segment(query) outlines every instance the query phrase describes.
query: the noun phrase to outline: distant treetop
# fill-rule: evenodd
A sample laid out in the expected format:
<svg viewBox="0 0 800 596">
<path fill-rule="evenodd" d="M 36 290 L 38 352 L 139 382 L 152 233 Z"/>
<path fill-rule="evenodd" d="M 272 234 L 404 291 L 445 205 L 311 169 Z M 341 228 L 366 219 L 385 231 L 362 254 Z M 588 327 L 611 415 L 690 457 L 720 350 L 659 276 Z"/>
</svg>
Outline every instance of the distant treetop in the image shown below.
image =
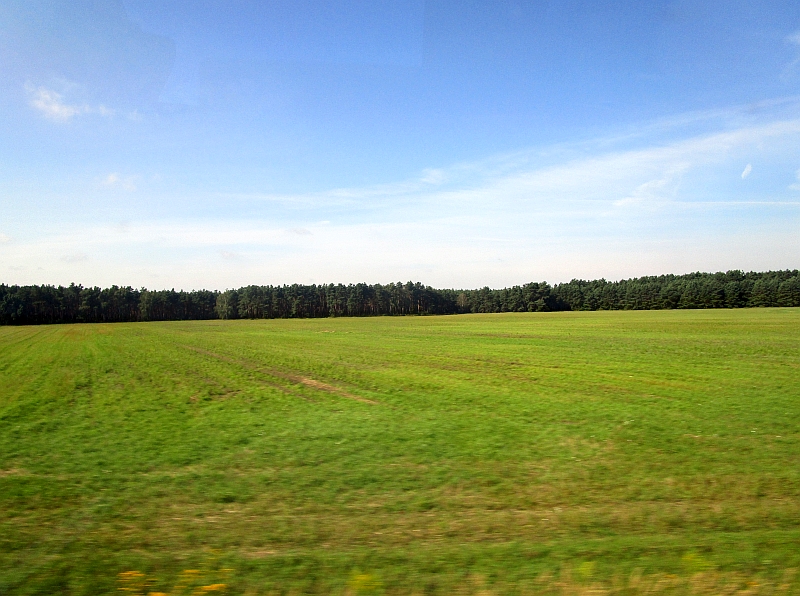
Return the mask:
<svg viewBox="0 0 800 596">
<path fill-rule="evenodd" d="M 590 310 L 634 310 L 800 306 L 800 272 L 796 270 L 745 273 L 737 271 L 644 277 L 612 282 L 604 280 L 576 280 L 552 286 L 545 282 L 534 282 L 502 289 L 483 288 L 471 290 L 437 289 L 419 283 L 290 285 L 276 286 L 248 286 L 223 292 L 206 290 L 188 291 L 135 289 L 115 286 L 109 288 L 47 285 L 15 286 L 0 284 L 0 325 L 14 325 L 59 323 L 256 318 L 310 318 L 348 316 L 411 315 Z"/>
</svg>

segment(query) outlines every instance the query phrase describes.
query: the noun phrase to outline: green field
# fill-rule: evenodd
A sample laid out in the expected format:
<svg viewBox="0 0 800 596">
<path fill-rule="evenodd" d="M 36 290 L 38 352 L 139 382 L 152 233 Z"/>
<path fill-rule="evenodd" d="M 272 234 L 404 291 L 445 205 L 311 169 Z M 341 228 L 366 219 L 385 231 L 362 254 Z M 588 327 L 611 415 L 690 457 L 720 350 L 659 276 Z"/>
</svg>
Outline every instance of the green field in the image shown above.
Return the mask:
<svg viewBox="0 0 800 596">
<path fill-rule="evenodd" d="M 228 594 L 411 594 L 580 592 L 587 585 L 633 594 L 646 588 L 717 593 L 728 583 L 748 594 L 799 590 L 786 571 L 800 566 L 800 308 L 734 310 L 514 314 L 303 320 L 171 322 L 0 328 L 0 594 L 117 593 L 117 587 L 177 593 L 176 584 L 225 584 Z"/>
</svg>

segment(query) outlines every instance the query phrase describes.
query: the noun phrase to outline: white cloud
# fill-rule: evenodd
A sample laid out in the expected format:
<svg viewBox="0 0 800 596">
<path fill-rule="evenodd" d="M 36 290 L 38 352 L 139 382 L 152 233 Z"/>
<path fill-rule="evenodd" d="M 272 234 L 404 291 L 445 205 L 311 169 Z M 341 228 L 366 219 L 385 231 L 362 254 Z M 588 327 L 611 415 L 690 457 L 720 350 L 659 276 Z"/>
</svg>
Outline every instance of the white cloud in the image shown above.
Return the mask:
<svg viewBox="0 0 800 596">
<path fill-rule="evenodd" d="M 530 218 L 510 229 L 497 219 L 455 218 L 415 222 L 324 226 L 311 226 L 315 235 L 302 239 L 265 221 L 167 222 L 133 224 L 131 236 L 121 239 L 112 226 L 87 228 L 17 247 L 8 262 L 0 255 L 0 271 L 7 265 L 24 266 L 10 283 L 68 283 L 72 281 L 106 286 L 112 283 L 147 287 L 214 288 L 237 287 L 254 283 L 291 283 L 310 278 L 325 282 L 384 282 L 411 279 L 442 287 L 502 286 L 534 280 L 565 281 L 573 277 L 615 279 L 637 275 L 703 270 L 792 268 L 800 256 L 800 238 L 795 232 L 797 218 L 785 224 L 743 227 L 730 232 L 684 229 L 678 231 L 649 226 L 647 234 L 624 233 L 612 226 L 613 234 L 603 233 L 590 238 L 573 222 L 557 218 L 554 226 L 537 226 Z M 58 264 L 48 257 L 58 250 L 67 255 Z M 33 274 L 38 264 L 45 264 L 46 273 Z M 96 256 L 90 260 L 84 250 Z"/>
<path fill-rule="evenodd" d="M 89 259 L 88 255 L 84 253 L 75 253 L 62 256 L 60 260 L 65 263 L 70 264 L 80 263 Z"/>
<path fill-rule="evenodd" d="M 423 176 L 420 180 L 424 183 L 434 185 L 438 185 L 443 183 L 447 181 L 447 175 L 444 170 L 438 169 L 427 169 L 423 171 Z"/>
<path fill-rule="evenodd" d="M 28 94 L 30 105 L 39 111 L 47 118 L 54 121 L 64 123 L 68 122 L 77 115 L 95 113 L 105 117 L 113 117 L 117 112 L 101 104 L 93 107 L 84 103 L 68 103 L 64 98 L 63 94 L 43 86 L 36 87 L 26 82 L 25 89 Z M 75 84 L 64 84 L 69 88 L 76 88 Z"/>
<path fill-rule="evenodd" d="M 743 180 L 749 176 L 752 171 L 752 164 L 748 163 L 741 174 L 741 179 L 744 179 Z"/>
<path fill-rule="evenodd" d="M 120 188 L 131 193 L 136 190 L 135 177 L 128 177 L 124 178 L 115 172 L 109 174 L 101 181 L 101 185 L 105 187 Z"/>
<path fill-rule="evenodd" d="M 795 177 L 798 182 L 793 184 L 788 187 L 791 190 L 800 191 L 800 170 L 799 168 L 796 172 Z"/>
<path fill-rule="evenodd" d="M 800 144 L 800 119 L 776 121 L 666 142 L 651 142 L 650 146 L 626 150 L 614 150 L 614 140 L 600 140 L 570 148 L 538 149 L 483 161 L 437 169 L 436 178 L 444 182 L 434 187 L 423 181 L 431 170 L 425 170 L 422 177 L 395 183 L 293 195 L 247 194 L 230 193 L 221 197 L 242 200 L 268 201 L 287 206 L 298 212 L 324 210 L 351 215 L 358 213 L 366 217 L 381 217 L 395 221 L 416 217 L 423 212 L 433 217 L 459 210 L 541 210 L 552 211 L 567 208 L 573 210 L 591 205 L 591 209 L 633 206 L 652 208 L 659 205 L 695 199 L 691 191 L 722 164 L 746 155 L 752 147 L 761 146 L 764 151 L 775 150 L 788 143 Z"/>
<path fill-rule="evenodd" d="M 27 87 L 30 98 L 30 105 L 40 111 L 46 118 L 60 122 L 67 122 L 74 116 L 88 111 L 88 106 L 72 105 L 66 104 L 63 100 L 62 95 L 52 90 L 42 87 L 35 88 Z"/>
<path fill-rule="evenodd" d="M 11 241 L 11 237 L 5 234 L 1 233 L 0 234 L 0 243 L 8 243 Z"/>
<path fill-rule="evenodd" d="M 648 181 L 638 186 L 634 190 L 628 197 L 614 201 L 614 206 L 619 207 L 657 203 L 666 197 L 674 195 L 683 170 L 688 169 L 684 166 L 675 168 L 670 171 L 664 173 L 664 176 L 659 178 Z"/>
<path fill-rule="evenodd" d="M 781 80 L 786 83 L 794 76 L 798 66 L 800 65 L 800 50 L 793 60 L 785 66 L 780 76 Z M 785 38 L 787 43 L 797 46 L 800 46 L 800 31 L 798 31 Z"/>
<path fill-rule="evenodd" d="M 787 190 L 763 189 L 753 182 L 739 185 L 732 175 L 760 145 L 759 162 L 794 178 L 800 149 L 800 119 L 774 121 L 673 140 L 653 139 L 639 147 L 622 148 L 607 139 L 570 148 L 537 149 L 436 170 L 442 183 L 434 186 L 423 181 L 430 171 L 397 183 L 297 195 L 249 195 L 249 199 L 272 201 L 261 207 L 262 218 L 238 219 L 227 214 L 192 221 L 177 213 L 173 220 L 127 221 L 122 234 L 119 223 L 68 227 L 55 220 L 23 238 L 15 229 L 15 240 L 0 252 L 0 270 L 24 266 L 8 280 L 15 283 L 83 283 L 186 288 L 239 286 L 254 283 L 288 283 L 310 279 L 335 282 L 417 279 L 433 285 L 453 287 L 500 286 L 533 280 L 564 281 L 572 277 L 615 278 L 647 274 L 736 268 L 761 269 L 795 267 L 800 257 L 800 200 Z M 100 187 L 121 188 L 126 177 L 115 171 L 98 180 Z M 51 255 L 92 256 L 91 260 L 57 261 Z M 42 265 L 46 272 L 33 274 Z"/>
</svg>

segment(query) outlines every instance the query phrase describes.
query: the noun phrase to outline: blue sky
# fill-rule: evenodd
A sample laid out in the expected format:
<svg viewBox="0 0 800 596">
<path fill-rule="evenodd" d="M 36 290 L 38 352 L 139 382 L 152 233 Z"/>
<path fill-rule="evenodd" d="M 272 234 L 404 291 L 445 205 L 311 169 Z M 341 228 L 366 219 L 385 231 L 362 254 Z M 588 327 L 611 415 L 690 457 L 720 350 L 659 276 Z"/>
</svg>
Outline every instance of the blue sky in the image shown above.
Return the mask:
<svg viewBox="0 0 800 596">
<path fill-rule="evenodd" d="M 800 268 L 800 5 L 796 2 L 584 2 L 552 1 L 438 2 L 421 0 L 212 2 L 11 0 L 0 7 L 0 282 L 225 288 L 248 284 L 419 280 L 438 287 L 503 286 L 537 280 L 631 276 L 700 270 Z"/>
</svg>

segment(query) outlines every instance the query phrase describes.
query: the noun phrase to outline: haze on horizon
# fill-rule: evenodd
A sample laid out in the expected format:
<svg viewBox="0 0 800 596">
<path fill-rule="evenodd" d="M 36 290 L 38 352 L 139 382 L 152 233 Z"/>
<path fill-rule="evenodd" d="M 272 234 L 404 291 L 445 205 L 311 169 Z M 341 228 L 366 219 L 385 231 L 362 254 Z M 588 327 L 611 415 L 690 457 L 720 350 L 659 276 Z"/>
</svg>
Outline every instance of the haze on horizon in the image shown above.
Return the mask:
<svg viewBox="0 0 800 596">
<path fill-rule="evenodd" d="M 800 4 L 791 1 L 633 2 L 520 1 L 466 2 L 408 0 L 213 2 L 10 0 L 0 10 L 0 283 L 112 285 L 219 289 L 254 284 L 420 281 L 438 287 L 506 286 L 530 281 L 625 277 L 694 271 L 792 269 L 800 267 Z"/>
</svg>

